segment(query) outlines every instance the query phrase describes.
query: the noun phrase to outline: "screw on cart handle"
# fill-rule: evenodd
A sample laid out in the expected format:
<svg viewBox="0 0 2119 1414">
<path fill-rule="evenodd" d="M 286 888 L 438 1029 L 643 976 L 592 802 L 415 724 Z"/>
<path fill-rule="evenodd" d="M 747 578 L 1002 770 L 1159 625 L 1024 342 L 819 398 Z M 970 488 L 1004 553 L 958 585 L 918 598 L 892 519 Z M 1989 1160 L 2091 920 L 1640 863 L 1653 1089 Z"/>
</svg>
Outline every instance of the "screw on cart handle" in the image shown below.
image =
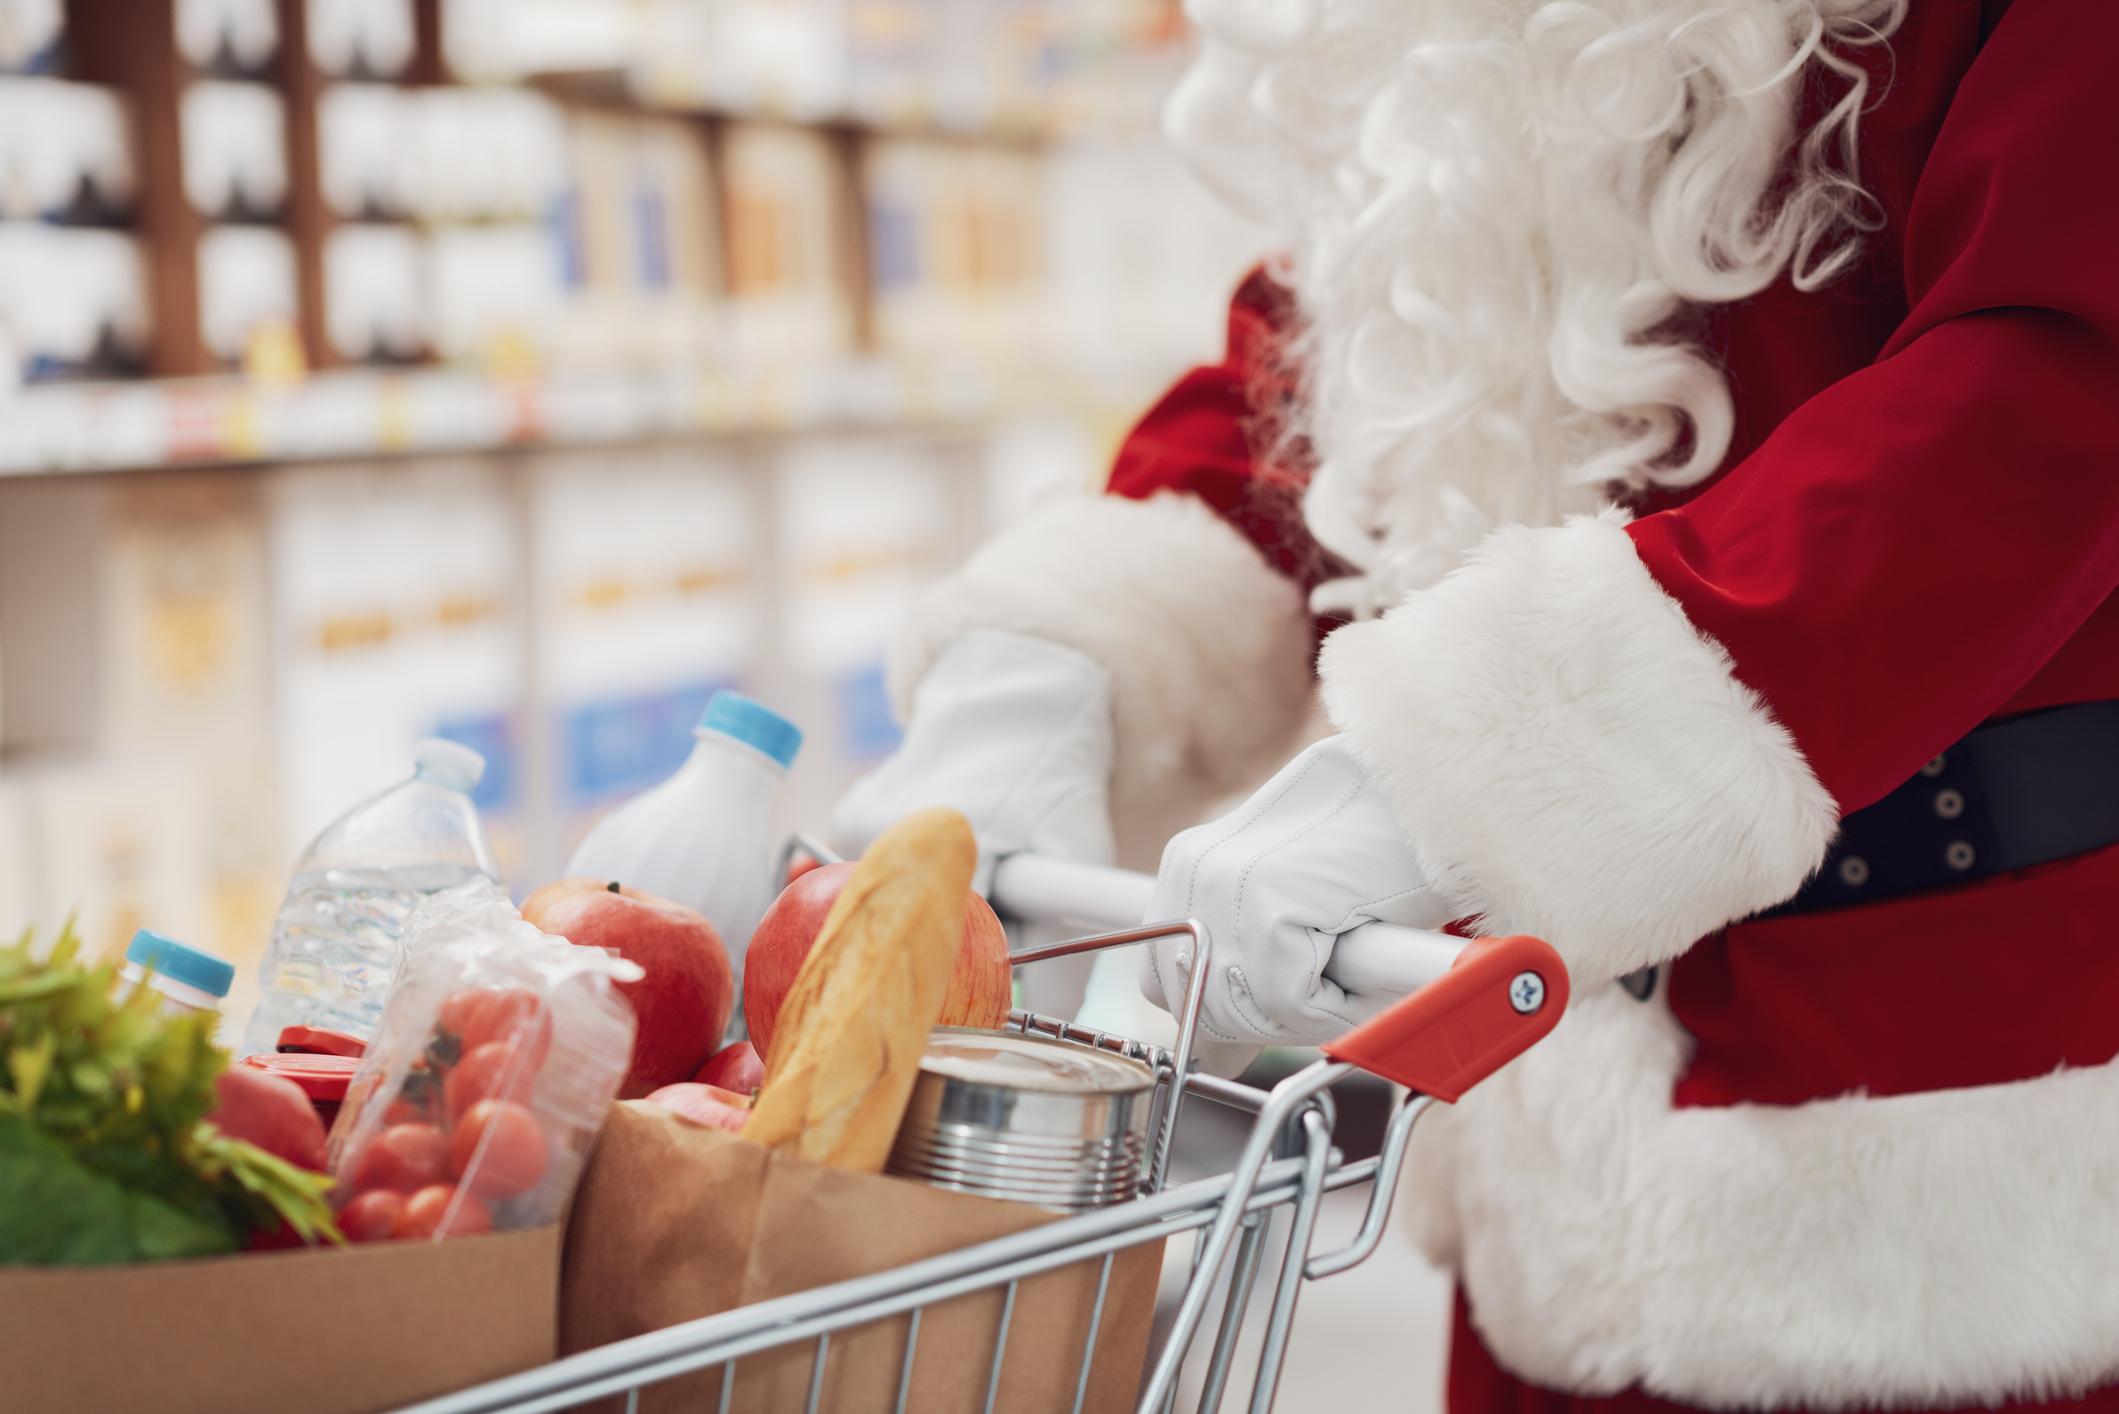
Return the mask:
<svg viewBox="0 0 2119 1414">
<path fill-rule="evenodd" d="M 1549 944 L 1531 936 L 1476 939 L 1467 945 L 1447 972 L 1369 1021 L 1322 1047 L 1328 1056 L 1446 1102 L 1453 1101 L 1550 1032 L 1564 1013 L 1570 986 L 1565 965 Z"/>
</svg>

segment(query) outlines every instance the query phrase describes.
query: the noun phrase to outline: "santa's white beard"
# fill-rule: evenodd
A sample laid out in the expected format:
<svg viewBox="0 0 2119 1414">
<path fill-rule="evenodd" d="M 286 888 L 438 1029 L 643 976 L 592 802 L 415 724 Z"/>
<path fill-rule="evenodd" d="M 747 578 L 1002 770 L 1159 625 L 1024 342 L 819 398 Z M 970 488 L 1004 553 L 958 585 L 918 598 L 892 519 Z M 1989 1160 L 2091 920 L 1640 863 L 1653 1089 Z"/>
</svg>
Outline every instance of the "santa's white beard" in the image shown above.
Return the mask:
<svg viewBox="0 0 2119 1414">
<path fill-rule="evenodd" d="M 1165 112 L 1172 140 L 1230 201 L 1284 228 L 1305 325 L 1299 346 L 1308 397 L 1301 425 L 1319 456 L 1304 512 L 1320 542 L 1364 573 L 1326 589 L 1324 607 L 1373 613 L 1444 574 L 1494 524 L 1550 524 L 1608 501 L 1614 489 L 1695 483 L 1718 466 L 1728 448 L 1732 409 L 1722 372 L 1685 341 L 1684 310 L 1752 295 L 1790 268 L 1805 283 L 1830 277 L 1867 214 L 1852 168 L 1852 127 L 1866 92 L 1844 49 L 1889 35 L 1908 0 L 1192 0 L 1204 48 Z M 1795 132 L 1801 77 L 1815 63 L 1837 72 L 1844 92 L 1807 135 Z"/>
</svg>

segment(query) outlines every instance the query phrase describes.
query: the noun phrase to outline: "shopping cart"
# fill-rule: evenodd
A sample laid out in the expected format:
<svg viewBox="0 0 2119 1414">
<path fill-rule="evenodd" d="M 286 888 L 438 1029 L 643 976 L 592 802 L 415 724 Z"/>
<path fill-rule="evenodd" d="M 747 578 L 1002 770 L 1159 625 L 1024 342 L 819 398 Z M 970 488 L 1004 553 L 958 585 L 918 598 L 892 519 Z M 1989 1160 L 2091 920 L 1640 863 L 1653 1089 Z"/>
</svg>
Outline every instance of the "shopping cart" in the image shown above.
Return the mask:
<svg viewBox="0 0 2119 1414">
<path fill-rule="evenodd" d="M 1568 975 L 1550 946 L 1528 937 L 1475 941 L 1373 923 L 1340 937 L 1327 974 L 1356 991 L 1406 994 L 1385 1012 L 1323 1048 L 1324 1056 L 1266 1090 L 1201 1072 L 1191 1061 L 1213 941 L 1196 921 L 1129 926 L 1014 953 L 1017 967 L 1176 937 L 1188 937 L 1189 979 L 1171 1046 L 1154 1045 L 1026 1010 L 1011 1013 L 1011 1028 L 1139 1059 L 1156 1073 L 1150 1165 L 1143 1196 L 920 1261 L 643 1334 L 412 1407 L 406 1414 L 534 1414 L 622 1395 L 631 1414 L 642 1391 L 669 1379 L 720 1366 L 720 1414 L 731 1409 L 739 1359 L 805 1342 L 812 1347 L 806 1414 L 819 1412 L 834 1336 L 874 1322 L 907 1317 L 894 1409 L 906 1414 L 923 1310 L 977 1293 L 1002 1291 L 1001 1315 L 987 1360 L 985 1409 L 996 1407 L 1019 1283 L 1074 1264 L 1099 1263 L 1099 1275 L 1072 1391 L 1074 1414 L 1084 1408 L 1114 1262 L 1123 1250 L 1196 1232 L 1191 1269 L 1173 1319 L 1150 1354 L 1139 1414 L 1168 1414 L 1187 1371 L 1198 1374 L 1199 1410 L 1218 1409 L 1229 1381 L 1249 1305 L 1283 1211 L 1285 1232 L 1251 1387 L 1251 1414 L 1272 1409 L 1302 1286 L 1363 1263 L 1380 1243 L 1413 1126 L 1428 1104 L 1455 1098 L 1551 1030 L 1566 1005 Z M 1143 916 L 1151 880 L 1119 870 L 1019 856 L 1001 862 L 989 893 L 997 911 L 1014 920 L 1111 927 Z M 1231 1170 L 1186 1182 L 1170 1182 L 1170 1161 L 1186 1104 L 1207 1102 L 1248 1117 L 1249 1136 Z M 1337 1111 L 1328 1089 L 1360 1069 L 1406 1087 L 1374 1156 L 1351 1160 L 1332 1144 Z M 1366 1186 L 1367 1202 L 1352 1239 L 1332 1251 L 1311 1250 L 1324 1195 Z M 1202 1367 L 1194 1359 L 1205 1316 L 1227 1273 L 1225 1297 Z"/>
</svg>

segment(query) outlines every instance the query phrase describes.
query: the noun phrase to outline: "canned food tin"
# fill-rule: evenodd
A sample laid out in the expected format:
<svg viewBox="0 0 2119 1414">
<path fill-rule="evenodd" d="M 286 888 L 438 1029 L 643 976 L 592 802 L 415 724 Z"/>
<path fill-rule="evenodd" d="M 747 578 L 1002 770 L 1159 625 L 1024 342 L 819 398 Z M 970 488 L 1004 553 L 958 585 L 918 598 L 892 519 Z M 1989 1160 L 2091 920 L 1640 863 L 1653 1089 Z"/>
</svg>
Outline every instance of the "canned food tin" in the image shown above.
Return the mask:
<svg viewBox="0 0 2119 1414">
<path fill-rule="evenodd" d="M 1155 1076 L 1143 1063 L 1083 1046 L 1013 1033 L 949 1027 L 933 1032 L 890 1158 L 889 1172 L 952 1189 L 1071 1212 L 1127 1201 L 1138 1194 L 1144 1171 Z"/>
</svg>

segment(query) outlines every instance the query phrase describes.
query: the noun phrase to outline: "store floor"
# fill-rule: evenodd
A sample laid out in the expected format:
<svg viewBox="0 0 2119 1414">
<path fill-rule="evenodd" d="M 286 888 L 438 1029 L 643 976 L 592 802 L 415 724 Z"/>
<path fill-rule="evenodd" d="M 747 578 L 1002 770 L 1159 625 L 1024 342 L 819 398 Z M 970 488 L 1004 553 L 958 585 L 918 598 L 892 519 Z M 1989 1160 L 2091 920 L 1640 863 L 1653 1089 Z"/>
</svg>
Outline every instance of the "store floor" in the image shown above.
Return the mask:
<svg viewBox="0 0 2119 1414">
<path fill-rule="evenodd" d="M 1435 1414 L 1441 1407 L 1450 1307 L 1450 1282 L 1419 1255 L 1395 1219 L 1378 1249 L 1365 1263 L 1341 1274 L 1303 1284 L 1275 1408 L 1278 1414 Z M 1266 1315 L 1278 1274 L 1277 1255 L 1285 1245 L 1287 1213 L 1282 1210 L 1268 1239 L 1219 1408 L 1249 1409 Z M 1186 1112 L 1173 1166 L 1178 1180 L 1229 1169 L 1249 1131 L 1247 1118 L 1199 1104 Z M 1387 1085 L 1364 1079 L 1335 1089 L 1340 1120 L 1336 1136 L 1350 1157 L 1373 1152 L 1395 1098 Z M 1311 1250 L 1324 1253 L 1340 1247 L 1357 1229 L 1371 1191 L 1364 1185 L 1326 1196 Z M 1187 1366 L 1176 1410 L 1198 1409 L 1216 1332 L 1223 1317 L 1224 1292 L 1208 1308 Z M 1191 1268 L 1190 1240 L 1173 1240 L 1165 1257 L 1157 1327 L 1167 1329 Z M 1275 1069 L 1255 1072 L 1245 1079 L 1264 1087 L 1307 1057 L 1288 1057 Z"/>
<path fill-rule="evenodd" d="M 1450 1307 L 1449 1280 L 1426 1264 L 1396 1225 L 1367 1263 L 1335 1276 L 1305 1283 L 1276 1403 L 1275 1414 L 1435 1414 L 1440 1409 Z M 1269 1260 L 1261 1269 L 1220 1409 L 1249 1409 L 1266 1311 L 1278 1266 Z M 1315 1250 L 1330 1250 L 1354 1232 L 1366 1201 L 1366 1189 L 1329 1195 L 1320 1218 Z M 1218 1298 L 1208 1312 L 1175 1409 L 1197 1409 L 1213 1337 L 1223 1310 Z M 1190 1267 L 1189 1250 L 1174 1242 L 1164 1264 L 1164 1310 L 1175 1305 Z M 1274 1251 L 1286 1232 L 1283 1218 L 1266 1250 Z"/>
</svg>

